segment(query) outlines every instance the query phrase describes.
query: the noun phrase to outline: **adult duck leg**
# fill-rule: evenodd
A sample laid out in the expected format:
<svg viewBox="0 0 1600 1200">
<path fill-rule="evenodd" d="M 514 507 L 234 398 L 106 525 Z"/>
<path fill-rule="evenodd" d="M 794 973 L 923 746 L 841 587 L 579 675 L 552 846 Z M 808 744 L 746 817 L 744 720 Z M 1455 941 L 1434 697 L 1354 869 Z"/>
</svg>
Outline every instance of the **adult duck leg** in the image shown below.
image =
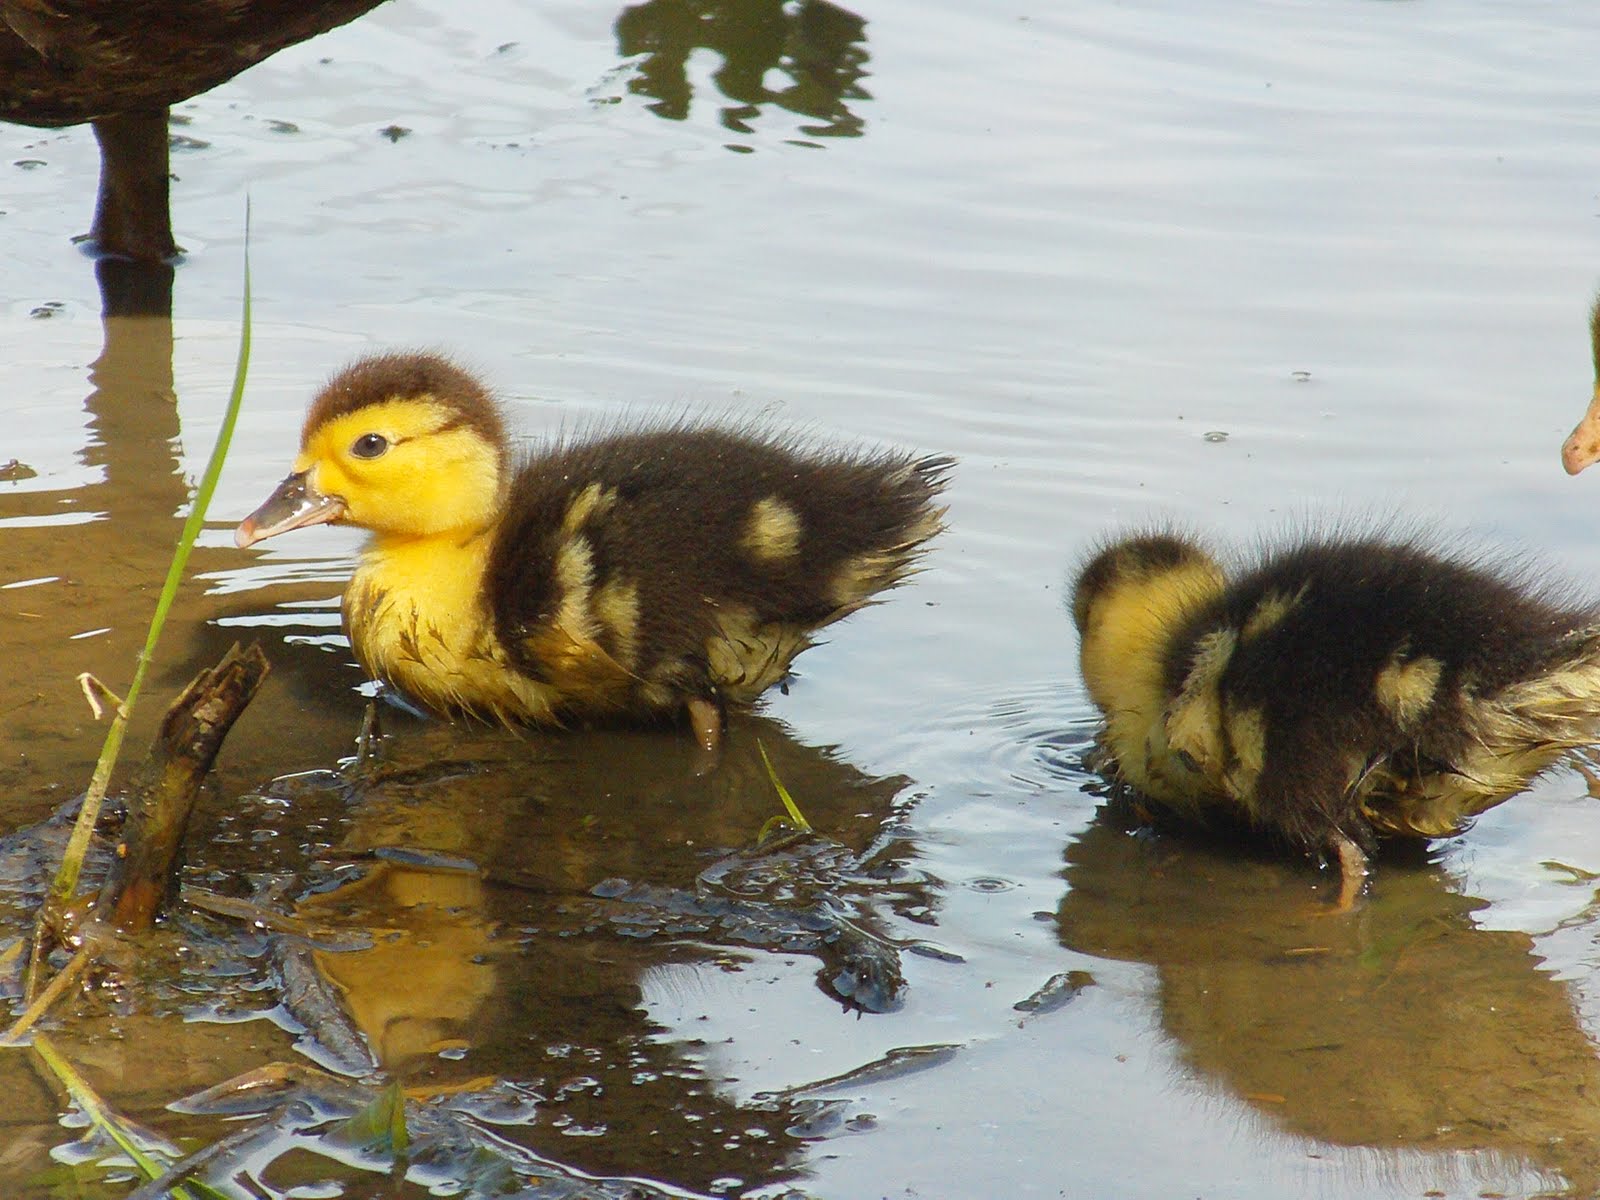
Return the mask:
<svg viewBox="0 0 1600 1200">
<path fill-rule="evenodd" d="M 102 157 L 94 223 L 87 237 L 99 253 L 150 262 L 166 261 L 180 253 L 171 229 L 170 208 L 168 110 L 165 106 L 136 109 L 94 120 L 93 127 Z"/>
</svg>

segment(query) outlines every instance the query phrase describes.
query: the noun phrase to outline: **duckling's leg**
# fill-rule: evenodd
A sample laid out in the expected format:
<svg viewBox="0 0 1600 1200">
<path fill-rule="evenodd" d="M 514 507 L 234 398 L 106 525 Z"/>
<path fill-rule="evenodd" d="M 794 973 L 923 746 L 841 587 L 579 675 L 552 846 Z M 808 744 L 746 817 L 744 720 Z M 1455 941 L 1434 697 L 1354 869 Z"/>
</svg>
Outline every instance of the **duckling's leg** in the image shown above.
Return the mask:
<svg viewBox="0 0 1600 1200">
<path fill-rule="evenodd" d="M 1568 762 L 1585 780 L 1587 793 L 1593 798 L 1600 799 L 1600 753 L 1592 748 L 1580 748 L 1569 755 Z"/>
<path fill-rule="evenodd" d="M 724 722 L 724 714 L 721 706 L 716 700 L 695 696 L 687 701 L 686 709 L 698 743 L 708 753 L 715 753 L 719 748 Z"/>
<path fill-rule="evenodd" d="M 378 747 L 382 739 L 381 721 L 379 711 L 380 697 L 374 696 L 368 700 L 356 741 L 356 760 L 355 765 L 358 769 L 367 767 L 376 756 Z"/>
<path fill-rule="evenodd" d="M 1343 833 L 1336 832 L 1330 836 L 1327 848 L 1340 874 L 1340 889 L 1334 904 L 1327 911 L 1331 914 L 1349 913 L 1352 909 L 1370 871 L 1366 855 L 1356 843 Z"/>
</svg>

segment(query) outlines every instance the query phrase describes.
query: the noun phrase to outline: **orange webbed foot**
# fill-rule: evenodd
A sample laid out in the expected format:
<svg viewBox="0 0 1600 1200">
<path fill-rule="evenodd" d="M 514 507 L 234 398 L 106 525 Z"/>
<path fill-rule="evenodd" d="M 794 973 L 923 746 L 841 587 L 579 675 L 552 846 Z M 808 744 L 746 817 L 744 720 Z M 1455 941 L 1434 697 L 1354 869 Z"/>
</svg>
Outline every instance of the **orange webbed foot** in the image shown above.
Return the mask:
<svg viewBox="0 0 1600 1200">
<path fill-rule="evenodd" d="M 719 751 L 724 724 L 724 715 L 721 705 L 711 699 L 696 697 L 687 701 L 686 710 L 698 744 L 707 754 L 715 755 Z"/>
<path fill-rule="evenodd" d="M 1331 904 L 1315 906 L 1311 915 L 1322 917 L 1351 914 L 1366 883 L 1370 870 L 1367 856 L 1354 841 L 1342 834 L 1334 834 L 1326 845 L 1332 865 L 1339 873 L 1339 889 Z"/>
</svg>

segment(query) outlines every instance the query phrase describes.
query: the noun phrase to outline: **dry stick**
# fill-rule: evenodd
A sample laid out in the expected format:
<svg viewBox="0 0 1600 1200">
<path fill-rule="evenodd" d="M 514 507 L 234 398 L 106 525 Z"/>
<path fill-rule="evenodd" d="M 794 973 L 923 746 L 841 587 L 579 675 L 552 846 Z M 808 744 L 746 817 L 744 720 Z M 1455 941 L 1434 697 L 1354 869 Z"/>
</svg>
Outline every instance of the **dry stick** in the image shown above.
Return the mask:
<svg viewBox="0 0 1600 1200">
<path fill-rule="evenodd" d="M 0 1038 L 0 1045 L 14 1045 L 82 975 L 90 962 L 91 954 L 87 948 L 80 948 L 71 959 L 51 980 L 31 1002 L 23 1013 Z"/>
<path fill-rule="evenodd" d="M 258 644 L 242 652 L 236 643 L 218 664 L 197 676 L 168 710 L 133 789 L 127 822 L 116 856 L 99 895 L 95 911 L 126 934 L 148 930 L 167 899 L 175 894 L 179 850 L 202 782 L 231 727 L 257 692 L 270 667 Z"/>
</svg>

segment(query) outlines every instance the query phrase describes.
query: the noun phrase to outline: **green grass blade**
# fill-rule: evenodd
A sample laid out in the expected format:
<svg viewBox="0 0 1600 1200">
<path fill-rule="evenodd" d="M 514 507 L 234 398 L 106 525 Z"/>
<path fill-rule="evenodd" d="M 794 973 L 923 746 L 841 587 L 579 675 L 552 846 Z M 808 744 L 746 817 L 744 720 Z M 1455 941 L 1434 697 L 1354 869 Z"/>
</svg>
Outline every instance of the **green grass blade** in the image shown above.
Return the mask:
<svg viewBox="0 0 1600 1200">
<path fill-rule="evenodd" d="M 791 820 L 798 829 L 808 833 L 814 830 L 778 776 L 762 743 L 758 739 L 757 744 L 762 760 L 771 781 Z"/>
<path fill-rule="evenodd" d="M 126 699 L 114 715 L 82 807 L 63 856 L 63 861 L 49 893 L 52 903 L 64 904 L 75 892 L 86 852 L 122 743 L 128 720 L 139 694 L 167 616 L 182 581 L 192 547 L 204 523 L 233 434 L 243 396 L 251 348 L 251 295 L 249 256 L 250 214 L 247 200 L 243 273 L 243 291 L 240 338 L 232 389 L 212 453 L 197 490 L 168 571 Z"/>
<path fill-rule="evenodd" d="M 59 1052 L 48 1037 L 41 1033 L 35 1033 L 31 1046 L 67 1090 L 72 1099 L 97 1128 L 114 1142 L 149 1179 L 158 1179 L 167 1167 L 142 1147 L 137 1139 L 105 1104 L 78 1072 Z M 227 1194 L 201 1183 L 188 1185 L 174 1185 L 168 1194 L 178 1200 L 195 1200 L 198 1196 L 217 1200 L 230 1200 Z"/>
</svg>

